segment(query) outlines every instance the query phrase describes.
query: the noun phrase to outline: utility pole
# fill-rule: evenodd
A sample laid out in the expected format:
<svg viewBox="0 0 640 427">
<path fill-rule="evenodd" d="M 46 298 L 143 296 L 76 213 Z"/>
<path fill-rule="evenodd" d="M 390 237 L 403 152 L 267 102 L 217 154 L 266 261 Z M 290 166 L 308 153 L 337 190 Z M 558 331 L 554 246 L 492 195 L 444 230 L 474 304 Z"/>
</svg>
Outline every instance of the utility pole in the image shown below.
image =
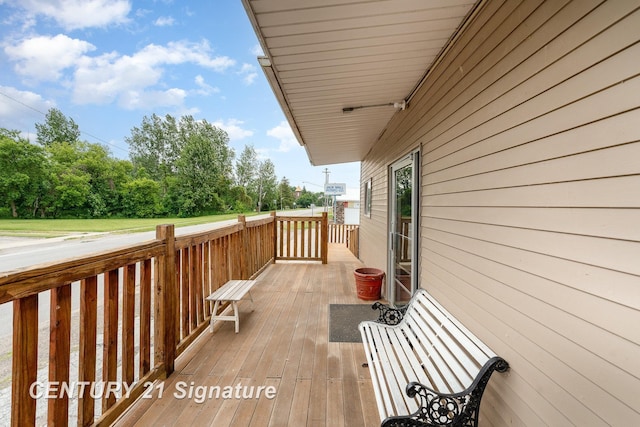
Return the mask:
<svg viewBox="0 0 640 427">
<path fill-rule="evenodd" d="M 323 172 L 321 172 L 325 174 L 325 182 L 324 193 L 325 191 L 324 198 L 325 212 L 329 211 L 328 210 L 328 201 L 326 193 L 326 187 L 329 182 L 329 178 L 330 170 L 329 172 L 328 168 L 325 168 Z"/>
</svg>

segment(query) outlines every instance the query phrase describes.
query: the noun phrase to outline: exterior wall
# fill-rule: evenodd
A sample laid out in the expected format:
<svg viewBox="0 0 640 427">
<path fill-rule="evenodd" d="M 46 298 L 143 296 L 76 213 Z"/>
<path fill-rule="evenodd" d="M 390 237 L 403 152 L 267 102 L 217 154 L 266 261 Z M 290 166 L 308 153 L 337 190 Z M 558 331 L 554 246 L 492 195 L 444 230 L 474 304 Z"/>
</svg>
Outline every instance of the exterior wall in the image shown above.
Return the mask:
<svg viewBox="0 0 640 427">
<path fill-rule="evenodd" d="M 422 85 L 406 111 L 396 114 L 375 147 L 362 163 L 361 183 L 373 176 L 373 202 L 371 218 L 361 217 L 361 258 L 366 265 L 386 269 L 386 252 L 379 249 L 387 240 L 387 166 L 416 146 L 422 149 L 420 283 L 512 366 L 509 375 L 494 374 L 483 400 L 480 425 L 578 426 L 640 425 L 640 221 L 640 14 L 637 1 L 491 1 L 486 2 Z"/>
</svg>

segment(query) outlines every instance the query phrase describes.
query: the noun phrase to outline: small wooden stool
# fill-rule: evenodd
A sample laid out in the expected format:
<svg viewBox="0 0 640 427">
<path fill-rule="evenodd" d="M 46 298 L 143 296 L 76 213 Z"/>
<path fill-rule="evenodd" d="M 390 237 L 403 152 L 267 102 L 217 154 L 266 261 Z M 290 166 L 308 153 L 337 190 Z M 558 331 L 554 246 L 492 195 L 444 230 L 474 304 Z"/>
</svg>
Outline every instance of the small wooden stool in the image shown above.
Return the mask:
<svg viewBox="0 0 640 427">
<path fill-rule="evenodd" d="M 210 330 L 212 333 L 215 320 L 228 321 L 235 321 L 235 332 L 239 333 L 239 316 L 237 304 L 244 296 L 244 295 L 248 293 L 252 303 L 254 302 L 250 293 L 250 289 L 255 285 L 256 281 L 254 280 L 230 280 L 210 295 L 206 297 L 206 300 L 214 301 L 214 306 L 210 321 Z M 233 308 L 233 315 L 218 315 L 217 313 L 221 302 L 230 302 Z"/>
</svg>

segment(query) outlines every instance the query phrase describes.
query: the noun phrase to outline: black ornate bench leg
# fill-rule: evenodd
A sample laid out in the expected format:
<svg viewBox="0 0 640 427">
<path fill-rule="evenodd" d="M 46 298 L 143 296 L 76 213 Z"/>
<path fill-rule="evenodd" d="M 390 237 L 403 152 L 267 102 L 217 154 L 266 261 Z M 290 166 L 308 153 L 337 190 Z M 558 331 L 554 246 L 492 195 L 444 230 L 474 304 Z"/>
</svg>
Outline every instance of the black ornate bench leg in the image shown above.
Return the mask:
<svg viewBox="0 0 640 427">
<path fill-rule="evenodd" d="M 407 310 L 408 304 L 400 307 L 392 307 L 388 305 L 377 302 L 372 305 L 372 309 L 380 311 L 378 318 L 376 322 L 385 324 L 390 325 L 395 325 L 399 324 Z"/>
<path fill-rule="evenodd" d="M 454 394 L 446 394 L 438 393 L 419 383 L 413 382 L 407 385 L 406 392 L 409 397 L 420 397 L 420 409 L 411 415 L 389 417 L 382 422 L 381 427 L 403 427 L 416 426 L 439 427 L 477 427 L 481 399 L 486 386 L 493 371 L 504 372 L 509 368 L 508 362 L 499 357 L 494 357 L 485 364 L 470 387 L 463 392 Z"/>
</svg>

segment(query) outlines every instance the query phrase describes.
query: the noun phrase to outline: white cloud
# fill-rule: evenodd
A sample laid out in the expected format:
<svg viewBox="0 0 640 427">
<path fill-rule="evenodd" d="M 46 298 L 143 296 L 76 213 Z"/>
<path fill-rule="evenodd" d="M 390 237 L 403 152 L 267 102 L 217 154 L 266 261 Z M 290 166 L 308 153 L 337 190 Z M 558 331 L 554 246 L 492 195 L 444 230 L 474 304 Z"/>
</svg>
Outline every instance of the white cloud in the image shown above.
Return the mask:
<svg viewBox="0 0 640 427">
<path fill-rule="evenodd" d="M 121 106 L 128 109 L 141 108 L 150 108 L 154 106 L 154 100 L 162 103 L 156 105 L 176 105 L 171 100 L 175 101 L 186 96 L 186 92 L 182 91 L 178 94 L 177 89 L 161 90 L 153 88 L 162 84 L 162 77 L 166 66 L 191 63 L 220 72 L 233 65 L 235 61 L 225 56 L 211 56 L 208 43 L 171 42 L 164 46 L 150 44 L 131 56 L 111 53 L 95 57 L 84 56 L 78 61 L 74 77 L 73 99 L 78 104 L 103 104 L 112 102 L 118 99 Z M 147 90 L 151 92 L 149 96 L 141 95 Z"/>
<path fill-rule="evenodd" d="M 184 104 L 184 101 L 187 95 L 186 91 L 176 88 L 173 88 L 163 91 L 152 90 L 148 91 L 140 91 L 132 90 L 122 94 L 119 99 L 119 104 L 126 109 L 146 109 L 150 106 L 180 106 Z"/>
<path fill-rule="evenodd" d="M 225 121 L 221 120 L 211 123 L 215 126 L 226 131 L 231 141 L 235 141 L 240 140 L 253 135 L 253 131 L 241 128 L 241 126 L 244 122 L 240 120 L 231 118 Z"/>
<path fill-rule="evenodd" d="M 2 126 L 8 129 L 21 131 L 25 138 L 29 136 L 33 139 L 35 132 L 33 125 L 34 122 L 40 122 L 44 120 L 43 114 L 51 108 L 55 107 L 54 102 L 43 99 L 39 94 L 29 91 L 24 91 L 8 86 L 0 86 L 0 122 Z"/>
<path fill-rule="evenodd" d="M 253 46 L 250 51 L 252 55 L 259 56 L 264 56 L 264 53 L 262 47 L 259 45 L 261 44 L 257 44 Z"/>
<path fill-rule="evenodd" d="M 67 30 L 71 30 L 94 27 L 105 27 L 116 24 L 120 24 L 128 22 L 128 15 L 131 9 L 131 2 L 127 0 L 21 0 L 12 2 L 22 8 L 26 13 L 25 19 L 30 19 L 30 15 L 41 15 L 47 18 L 51 18 L 59 25 Z"/>
<path fill-rule="evenodd" d="M 243 81 L 246 85 L 250 85 L 254 83 L 256 76 L 257 78 L 256 68 L 253 64 L 244 63 L 243 64 L 238 74 L 243 76 Z"/>
<path fill-rule="evenodd" d="M 199 43 L 195 43 L 184 41 L 170 42 L 165 46 L 150 44 L 145 47 L 135 55 L 136 59 L 153 65 L 160 64 L 180 64 L 189 62 L 217 71 L 221 72 L 235 64 L 235 60 L 225 56 L 210 56 L 211 49 L 207 41 L 204 40 Z"/>
<path fill-rule="evenodd" d="M 80 59 L 88 52 L 95 50 L 95 46 L 85 41 L 74 39 L 62 34 L 51 37 L 47 36 L 38 36 L 23 40 L 19 43 L 5 46 L 4 50 L 9 59 L 15 62 L 15 71 L 19 74 L 30 79 L 41 80 L 59 80 L 64 69 L 75 66 Z"/>
<path fill-rule="evenodd" d="M 209 95 L 213 93 L 219 93 L 220 89 L 216 87 L 214 87 L 206 83 L 204 79 L 201 75 L 197 75 L 194 80 L 196 84 L 199 88 L 196 92 L 200 95 Z"/>
<path fill-rule="evenodd" d="M 282 121 L 279 125 L 267 131 L 267 135 L 271 136 L 279 140 L 280 144 L 277 151 L 283 152 L 287 152 L 294 148 L 298 147 L 299 144 L 288 122 Z"/>
<path fill-rule="evenodd" d="M 155 26 L 163 27 L 166 26 L 172 26 L 176 23 L 173 17 L 158 17 L 154 23 Z"/>
</svg>

